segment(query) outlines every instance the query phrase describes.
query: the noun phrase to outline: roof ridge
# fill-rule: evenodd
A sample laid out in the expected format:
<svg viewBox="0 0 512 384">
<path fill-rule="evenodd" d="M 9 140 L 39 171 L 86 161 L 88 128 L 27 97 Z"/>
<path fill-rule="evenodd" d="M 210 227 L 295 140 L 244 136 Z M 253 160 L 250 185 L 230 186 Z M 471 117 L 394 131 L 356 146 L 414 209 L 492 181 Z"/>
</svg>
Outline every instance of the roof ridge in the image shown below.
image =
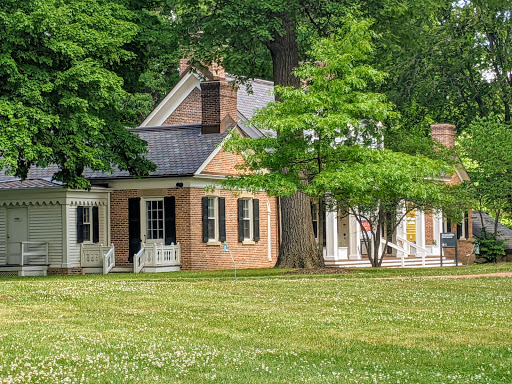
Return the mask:
<svg viewBox="0 0 512 384">
<path fill-rule="evenodd" d="M 196 130 L 199 128 L 201 128 L 201 124 L 188 124 L 184 125 L 176 125 L 154 126 L 148 126 L 133 128 L 130 129 L 130 132 L 137 132 L 148 131 L 152 132 L 156 131 L 185 130 Z"/>
</svg>

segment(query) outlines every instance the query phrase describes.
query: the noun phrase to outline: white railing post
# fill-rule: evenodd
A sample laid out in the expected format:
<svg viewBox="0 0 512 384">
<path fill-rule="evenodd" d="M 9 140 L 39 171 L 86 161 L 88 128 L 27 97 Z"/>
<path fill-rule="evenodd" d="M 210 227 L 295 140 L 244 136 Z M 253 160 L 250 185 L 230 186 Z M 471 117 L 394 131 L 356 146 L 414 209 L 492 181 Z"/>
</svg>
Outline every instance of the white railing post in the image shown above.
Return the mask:
<svg viewBox="0 0 512 384">
<path fill-rule="evenodd" d="M 145 251 L 145 246 L 143 243 L 142 246 L 138 253 L 134 256 L 134 273 L 138 273 L 141 272 L 145 265 L 146 260 Z"/>
<path fill-rule="evenodd" d="M 110 250 L 103 256 L 103 274 L 108 274 L 115 264 L 115 250 L 114 245 L 111 245 L 111 247 L 104 247 Z"/>
<path fill-rule="evenodd" d="M 21 255 L 20 266 L 24 267 L 24 261 L 25 261 L 24 259 L 25 255 L 24 248 L 24 242 L 21 242 L 20 245 Z"/>
</svg>

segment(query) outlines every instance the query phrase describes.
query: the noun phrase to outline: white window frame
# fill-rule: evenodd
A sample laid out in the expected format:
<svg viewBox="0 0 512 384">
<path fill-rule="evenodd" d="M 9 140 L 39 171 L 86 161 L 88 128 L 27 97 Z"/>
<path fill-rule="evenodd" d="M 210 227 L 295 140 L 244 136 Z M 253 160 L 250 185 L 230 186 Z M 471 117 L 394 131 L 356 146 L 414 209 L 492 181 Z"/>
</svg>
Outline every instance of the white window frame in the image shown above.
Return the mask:
<svg viewBox="0 0 512 384">
<path fill-rule="evenodd" d="M 141 228 L 142 236 L 143 234 L 144 243 L 165 243 L 165 216 L 164 197 L 155 197 L 153 198 L 146 198 L 142 200 L 143 203 L 141 208 L 141 224 L 144 226 Z M 148 208 L 147 203 L 157 202 L 161 202 L 162 206 L 162 228 L 158 228 L 158 230 L 162 229 L 162 234 L 163 234 L 162 238 L 158 238 L 156 239 L 148 237 Z"/>
<path fill-rule="evenodd" d="M 92 208 L 89 206 L 82 206 L 82 235 L 83 243 L 92 243 L 93 239 L 92 238 Z M 89 230 L 88 233 L 88 238 L 85 237 L 85 230 L 87 226 Z M 88 220 L 86 222 L 86 216 Z"/>
<path fill-rule="evenodd" d="M 247 202 L 248 206 L 248 217 L 243 216 L 244 210 L 242 205 L 242 219 L 244 223 L 248 221 L 249 229 L 249 236 L 248 239 L 245 235 L 245 228 L 243 225 L 244 229 L 244 237 L 243 242 L 253 242 L 254 236 L 254 231 L 253 224 L 254 226 L 253 205 L 253 199 L 251 198 L 242 198 L 242 202 L 243 201 Z"/>
<path fill-rule="evenodd" d="M 208 240 L 209 243 L 218 242 L 219 240 L 219 198 L 216 196 L 207 196 L 208 200 L 207 210 Z M 210 238 L 210 220 L 214 221 L 213 222 L 213 226 L 214 238 Z M 213 201 L 213 216 L 210 215 L 210 201 Z"/>
</svg>

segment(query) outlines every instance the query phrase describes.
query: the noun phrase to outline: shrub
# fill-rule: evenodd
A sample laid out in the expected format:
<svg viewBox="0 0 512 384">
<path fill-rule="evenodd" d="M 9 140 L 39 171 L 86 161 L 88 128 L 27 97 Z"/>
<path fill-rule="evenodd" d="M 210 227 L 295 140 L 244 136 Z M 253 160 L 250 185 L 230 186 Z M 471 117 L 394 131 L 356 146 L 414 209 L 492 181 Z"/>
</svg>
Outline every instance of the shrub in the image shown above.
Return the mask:
<svg viewBox="0 0 512 384">
<path fill-rule="evenodd" d="M 495 233 L 488 233 L 483 227 L 480 236 L 475 236 L 474 244 L 478 247 L 480 256 L 490 261 L 496 262 L 497 258 L 505 255 L 504 240 L 498 240 Z"/>
</svg>

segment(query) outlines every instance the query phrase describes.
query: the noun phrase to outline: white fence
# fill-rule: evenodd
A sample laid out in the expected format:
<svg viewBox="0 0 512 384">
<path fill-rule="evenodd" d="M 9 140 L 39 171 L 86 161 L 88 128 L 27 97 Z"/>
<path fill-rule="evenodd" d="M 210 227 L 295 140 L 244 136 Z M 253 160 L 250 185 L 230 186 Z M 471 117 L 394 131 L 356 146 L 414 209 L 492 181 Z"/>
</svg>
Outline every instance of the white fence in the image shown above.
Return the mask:
<svg viewBox="0 0 512 384">
<path fill-rule="evenodd" d="M 134 272 L 138 273 L 142 271 L 144 267 L 159 267 L 180 266 L 181 262 L 181 252 L 180 243 L 168 245 L 154 243 L 156 244 L 143 244 L 141 249 L 134 257 Z"/>
<path fill-rule="evenodd" d="M 103 268 L 103 274 L 109 273 L 111 269 L 115 266 L 115 250 L 114 245 L 109 246 L 105 246 L 101 244 L 81 244 L 81 267 L 86 268 Z"/>
<path fill-rule="evenodd" d="M 7 245 L 8 251 L 7 260 L 8 264 L 23 266 L 34 265 L 48 265 L 48 243 L 44 242 L 8 242 Z"/>
</svg>

